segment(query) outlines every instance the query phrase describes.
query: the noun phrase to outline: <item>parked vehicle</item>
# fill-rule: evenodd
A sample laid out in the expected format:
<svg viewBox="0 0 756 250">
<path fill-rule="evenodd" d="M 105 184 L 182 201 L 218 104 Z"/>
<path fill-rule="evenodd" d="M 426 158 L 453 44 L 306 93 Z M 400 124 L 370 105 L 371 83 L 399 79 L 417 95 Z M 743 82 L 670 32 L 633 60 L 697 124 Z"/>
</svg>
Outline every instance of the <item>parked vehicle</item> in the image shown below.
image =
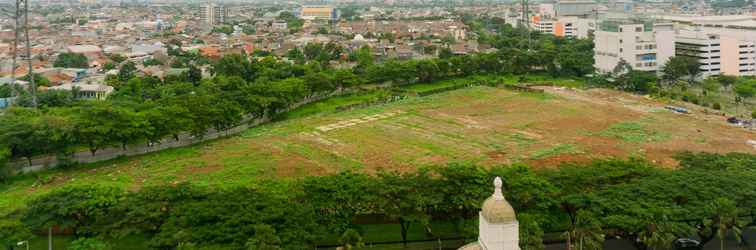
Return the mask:
<svg viewBox="0 0 756 250">
<path fill-rule="evenodd" d="M 690 239 L 680 238 L 682 239 L 678 239 L 673 242 L 673 249 L 676 250 L 702 250 L 703 248 L 699 241 L 691 239 Z"/>
</svg>

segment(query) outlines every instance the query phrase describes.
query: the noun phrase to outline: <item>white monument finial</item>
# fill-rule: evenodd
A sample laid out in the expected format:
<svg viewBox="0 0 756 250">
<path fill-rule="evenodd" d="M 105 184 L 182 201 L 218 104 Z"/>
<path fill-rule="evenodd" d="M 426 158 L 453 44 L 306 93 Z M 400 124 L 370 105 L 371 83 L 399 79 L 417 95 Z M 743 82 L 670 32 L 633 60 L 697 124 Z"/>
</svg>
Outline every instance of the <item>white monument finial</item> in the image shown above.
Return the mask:
<svg viewBox="0 0 756 250">
<path fill-rule="evenodd" d="M 497 176 L 494 181 L 495 190 L 493 196 L 494 199 L 497 200 L 504 200 L 505 198 L 502 191 L 502 187 L 503 183 L 501 178 Z"/>
</svg>

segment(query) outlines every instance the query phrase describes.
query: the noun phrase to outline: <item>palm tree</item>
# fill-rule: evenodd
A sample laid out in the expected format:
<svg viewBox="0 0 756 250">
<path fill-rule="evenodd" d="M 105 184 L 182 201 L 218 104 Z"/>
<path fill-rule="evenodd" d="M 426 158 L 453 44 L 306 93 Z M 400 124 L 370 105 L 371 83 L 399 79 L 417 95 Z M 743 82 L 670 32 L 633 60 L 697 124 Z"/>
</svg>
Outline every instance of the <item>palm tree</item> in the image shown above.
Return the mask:
<svg viewBox="0 0 756 250">
<path fill-rule="evenodd" d="M 720 241 L 720 250 L 724 250 L 724 240 L 728 233 L 732 233 L 738 242 L 741 242 L 742 230 L 744 223 L 738 218 L 739 210 L 735 202 L 726 198 L 719 198 L 713 202 L 714 222 L 717 227 L 717 236 Z"/>
<path fill-rule="evenodd" d="M 593 214 L 584 210 L 577 211 L 577 213 L 574 225 L 572 225 L 571 230 L 564 233 L 563 236 L 567 241 L 568 250 L 598 250 L 603 249 L 604 235 L 600 224 Z"/>
<path fill-rule="evenodd" d="M 339 242 L 343 245 L 343 249 L 347 250 L 351 250 L 351 249 L 364 247 L 364 243 L 362 237 L 359 233 L 359 232 L 353 229 L 349 229 L 344 232 L 339 240 Z"/>
<path fill-rule="evenodd" d="M 649 250 L 663 250 L 670 249 L 674 240 L 685 235 L 689 235 L 692 230 L 689 226 L 670 221 L 666 215 L 657 215 L 650 219 L 644 230 L 638 234 L 638 238 Z"/>
</svg>

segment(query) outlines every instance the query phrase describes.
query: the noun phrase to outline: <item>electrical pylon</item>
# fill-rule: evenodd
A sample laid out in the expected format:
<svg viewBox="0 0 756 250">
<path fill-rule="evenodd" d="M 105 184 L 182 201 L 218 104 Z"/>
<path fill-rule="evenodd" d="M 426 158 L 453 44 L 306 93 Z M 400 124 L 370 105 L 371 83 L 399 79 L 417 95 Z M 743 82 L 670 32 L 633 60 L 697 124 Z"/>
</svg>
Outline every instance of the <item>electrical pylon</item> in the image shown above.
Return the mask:
<svg viewBox="0 0 756 250">
<path fill-rule="evenodd" d="M 16 73 L 16 68 L 18 56 L 18 51 L 19 41 L 21 38 L 21 32 L 23 28 L 23 36 L 25 40 L 25 55 L 27 62 L 29 78 L 29 88 L 32 99 L 32 106 L 36 108 L 37 106 L 36 84 L 33 72 L 31 53 L 31 46 L 29 34 L 28 14 L 29 6 L 28 0 L 15 0 L 15 8 L 13 17 L 14 19 L 14 38 L 11 50 L 12 63 L 11 68 L 11 86 L 14 96 L 18 97 L 20 95 L 16 90 L 16 82 L 17 78 Z"/>
</svg>

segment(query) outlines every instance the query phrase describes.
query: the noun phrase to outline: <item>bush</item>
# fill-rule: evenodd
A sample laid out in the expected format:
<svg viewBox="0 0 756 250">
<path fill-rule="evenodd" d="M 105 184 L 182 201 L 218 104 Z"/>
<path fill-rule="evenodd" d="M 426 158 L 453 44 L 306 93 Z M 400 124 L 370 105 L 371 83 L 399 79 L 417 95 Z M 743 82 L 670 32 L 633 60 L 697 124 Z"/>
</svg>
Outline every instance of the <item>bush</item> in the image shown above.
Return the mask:
<svg viewBox="0 0 756 250">
<path fill-rule="evenodd" d="M 682 97 L 682 101 L 689 102 L 690 98 L 688 95 L 683 95 Z"/>
<path fill-rule="evenodd" d="M 696 97 L 691 97 L 691 100 L 690 98 L 691 103 L 698 105 L 700 102 L 698 98 Z"/>
<path fill-rule="evenodd" d="M 75 240 L 69 245 L 67 249 L 72 250 L 106 250 L 111 248 L 106 244 L 106 243 L 96 239 L 90 238 L 80 238 Z"/>
<path fill-rule="evenodd" d="M 752 119 L 756 119 L 756 110 L 754 110 L 751 115 Z"/>
<path fill-rule="evenodd" d="M 718 103 L 714 103 L 712 106 L 713 109 L 717 110 L 721 110 L 721 105 Z"/>
</svg>

